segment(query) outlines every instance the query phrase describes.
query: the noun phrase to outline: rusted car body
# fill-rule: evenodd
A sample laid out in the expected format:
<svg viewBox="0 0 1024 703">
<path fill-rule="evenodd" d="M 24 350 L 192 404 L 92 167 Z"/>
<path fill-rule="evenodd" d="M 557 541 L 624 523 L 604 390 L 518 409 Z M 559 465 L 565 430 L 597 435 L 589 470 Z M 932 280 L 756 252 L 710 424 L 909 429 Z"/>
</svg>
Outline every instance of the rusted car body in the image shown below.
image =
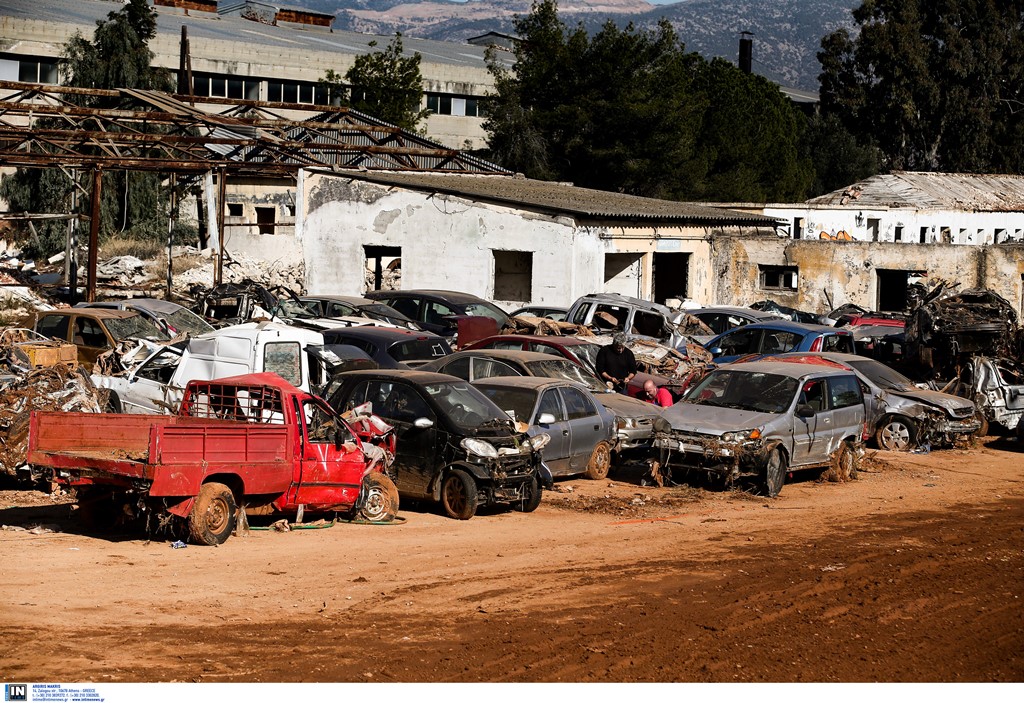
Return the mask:
<svg viewBox="0 0 1024 703">
<path fill-rule="evenodd" d="M 371 517 L 382 518 L 397 511 L 397 494 L 381 463 L 369 461 L 358 436 L 324 401 L 299 390 L 275 374 L 262 373 L 188 384 L 177 416 L 44 412 L 31 414 L 27 460 L 41 476 L 78 490 L 80 511 L 98 522 L 125 515 L 154 519 L 164 525 L 183 518 L 193 541 L 202 544 L 222 544 L 235 528 L 239 506 L 248 514 L 319 512 L 358 512 L 368 505 Z"/>
<path fill-rule="evenodd" d="M 666 410 L 655 423 L 655 444 L 660 450 L 660 467 L 706 473 L 728 486 L 741 480 L 750 481 L 769 497 L 780 493 L 788 471 L 835 466 L 840 479 L 855 477 L 859 457 L 863 450 L 865 410 L 860 382 L 851 370 L 771 361 L 762 361 L 720 366 L 690 388 L 682 400 Z"/>
</svg>

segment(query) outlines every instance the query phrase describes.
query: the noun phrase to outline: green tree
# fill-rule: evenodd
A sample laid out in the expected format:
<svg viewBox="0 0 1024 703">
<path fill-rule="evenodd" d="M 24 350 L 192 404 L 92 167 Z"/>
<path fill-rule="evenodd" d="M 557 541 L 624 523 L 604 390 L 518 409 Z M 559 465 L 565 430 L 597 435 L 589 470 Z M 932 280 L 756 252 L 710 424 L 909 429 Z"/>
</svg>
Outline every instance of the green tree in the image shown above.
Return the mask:
<svg viewBox="0 0 1024 703">
<path fill-rule="evenodd" d="M 156 12 L 143 0 L 131 0 L 120 9 L 109 14 L 106 20 L 98 21 L 92 42 L 76 33 L 63 47 L 60 69 L 63 83 L 70 86 L 94 89 L 131 88 L 170 90 L 172 85 L 169 73 L 152 66 L 153 55 L 147 44 L 156 34 Z M 166 232 L 166 213 L 168 197 L 157 174 L 106 170 L 103 175 L 100 235 L 103 239 L 115 232 L 125 232 L 136 236 L 162 238 Z M 91 187 L 90 174 L 79 174 L 80 189 L 77 208 L 73 207 L 75 186 L 68 172 L 55 169 L 20 169 L 0 180 L 0 196 L 7 200 L 12 211 L 44 213 L 88 212 L 90 200 L 87 194 Z M 63 249 L 67 226 L 62 221 L 39 225 L 39 253 L 45 255 Z M 66 96 L 84 107 L 119 107 L 119 98 L 88 96 Z"/>
<path fill-rule="evenodd" d="M 814 179 L 808 191 L 808 197 L 813 197 L 840 189 L 879 173 L 881 166 L 881 153 L 874 145 L 860 145 L 835 114 L 823 115 L 819 113 L 809 118 L 804 134 L 802 151 L 813 165 Z"/>
<path fill-rule="evenodd" d="M 877 143 L 883 154 L 883 166 L 891 169 L 968 172 L 1021 172 L 1024 149 L 1024 129 L 1021 121 L 1024 114 L 1024 3 L 1020 0 L 867 0 L 852 12 L 860 32 L 854 37 L 844 29 L 824 37 L 819 54 L 822 113 L 837 117 L 860 144 Z"/>
<path fill-rule="evenodd" d="M 352 66 L 344 75 L 344 80 L 348 85 L 347 90 L 337 73 L 330 70 L 320 82 L 340 96 L 342 102 L 357 110 L 410 131 L 416 131 L 419 122 L 431 113 L 421 107 L 423 96 L 422 84 L 423 80 L 420 68 L 421 56 L 417 51 L 411 56 L 405 56 L 400 32 L 396 34 L 385 49 L 357 56 Z M 376 41 L 370 41 L 370 47 L 376 46 Z"/>
<path fill-rule="evenodd" d="M 645 196 L 675 199 L 698 198 L 713 200 L 778 199 L 799 196 L 811 181 L 811 166 L 798 154 L 801 119 L 776 88 L 760 78 L 747 76 L 724 61 L 709 64 L 695 53 L 688 53 L 667 21 L 648 31 L 606 23 L 593 37 L 580 25 L 571 30 L 559 19 L 555 0 L 535 2 L 529 15 L 515 19 L 515 30 L 522 40 L 516 44 L 514 65 L 505 67 L 494 52 L 487 59 L 496 84 L 484 126 L 488 133 L 489 156 L 506 167 L 540 179 L 572 181 L 578 185 Z M 727 81 L 726 92 L 717 81 Z"/>
</svg>

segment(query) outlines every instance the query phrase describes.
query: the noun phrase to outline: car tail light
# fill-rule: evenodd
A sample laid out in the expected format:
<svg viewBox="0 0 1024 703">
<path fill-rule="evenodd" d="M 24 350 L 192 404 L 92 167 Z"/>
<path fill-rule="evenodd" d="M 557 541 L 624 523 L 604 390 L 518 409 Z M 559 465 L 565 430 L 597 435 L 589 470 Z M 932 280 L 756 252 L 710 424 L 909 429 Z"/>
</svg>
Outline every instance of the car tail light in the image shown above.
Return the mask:
<svg viewBox="0 0 1024 703">
<path fill-rule="evenodd" d="M 863 423 L 862 432 L 862 441 L 867 442 L 870 438 L 867 420 Z"/>
<path fill-rule="evenodd" d="M 810 351 L 817 352 L 821 351 L 823 344 L 823 337 L 818 337 L 811 345 Z"/>
</svg>

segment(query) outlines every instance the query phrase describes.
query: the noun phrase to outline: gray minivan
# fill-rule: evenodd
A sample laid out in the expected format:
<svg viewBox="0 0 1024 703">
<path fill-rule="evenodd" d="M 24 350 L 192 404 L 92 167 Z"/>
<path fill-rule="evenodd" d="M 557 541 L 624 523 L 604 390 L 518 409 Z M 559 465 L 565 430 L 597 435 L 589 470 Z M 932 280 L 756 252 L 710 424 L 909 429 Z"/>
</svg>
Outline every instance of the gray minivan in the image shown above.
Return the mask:
<svg viewBox="0 0 1024 703">
<path fill-rule="evenodd" d="M 699 471 L 718 478 L 727 486 L 742 480 L 751 480 L 764 494 L 773 497 L 779 493 L 790 470 L 834 467 L 840 480 L 855 478 L 859 459 L 863 452 L 865 409 L 860 381 L 852 370 L 773 361 L 723 365 L 706 376 L 655 421 L 655 445 L 660 451 L 660 466 L 685 471 Z"/>
</svg>

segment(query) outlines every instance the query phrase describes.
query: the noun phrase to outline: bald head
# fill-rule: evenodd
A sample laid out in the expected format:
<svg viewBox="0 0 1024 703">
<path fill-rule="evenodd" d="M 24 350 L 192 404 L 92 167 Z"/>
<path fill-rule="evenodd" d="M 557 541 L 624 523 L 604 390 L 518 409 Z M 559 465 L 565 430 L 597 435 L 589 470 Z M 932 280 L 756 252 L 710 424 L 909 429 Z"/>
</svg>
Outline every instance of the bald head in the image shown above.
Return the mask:
<svg viewBox="0 0 1024 703">
<path fill-rule="evenodd" d="M 644 389 L 646 393 L 652 397 L 656 395 L 658 389 L 655 383 L 651 380 L 646 380 L 644 384 Z"/>
</svg>

